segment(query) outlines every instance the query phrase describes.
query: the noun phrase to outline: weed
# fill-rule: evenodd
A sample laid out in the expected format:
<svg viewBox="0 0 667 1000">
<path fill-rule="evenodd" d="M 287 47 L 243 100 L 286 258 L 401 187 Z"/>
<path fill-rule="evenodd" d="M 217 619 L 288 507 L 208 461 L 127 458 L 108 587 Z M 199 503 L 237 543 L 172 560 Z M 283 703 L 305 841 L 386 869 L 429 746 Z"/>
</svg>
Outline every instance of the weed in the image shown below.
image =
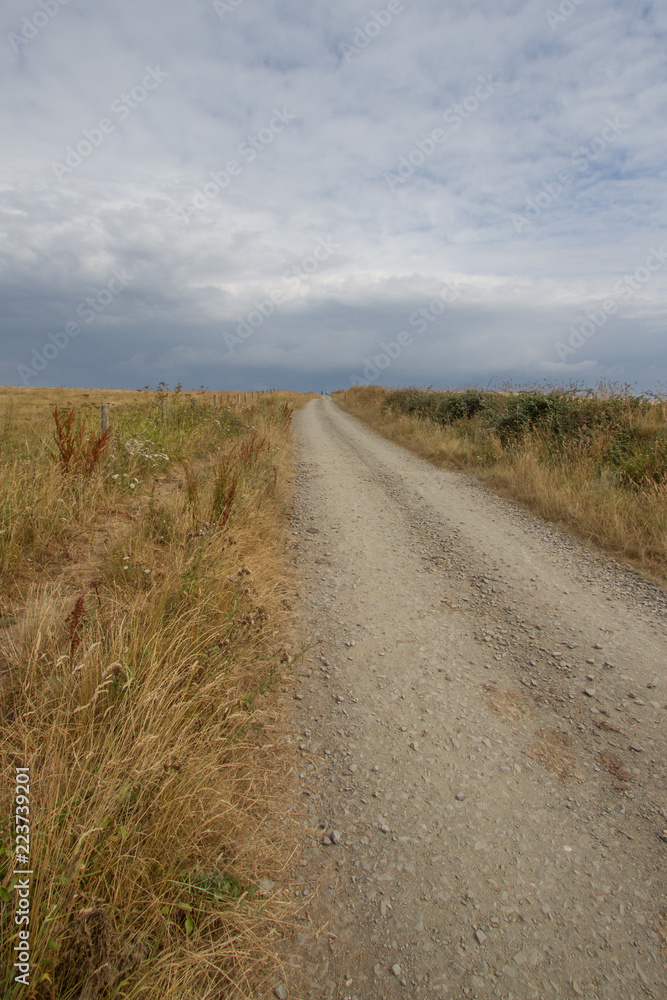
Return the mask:
<svg viewBox="0 0 667 1000">
<path fill-rule="evenodd" d="M 99 593 L 97 582 L 91 582 L 77 600 L 72 610 L 65 620 L 69 628 L 69 655 L 71 662 L 77 649 L 81 642 L 81 626 L 85 616 L 85 612 L 86 596 L 91 589 L 95 590 L 98 601 L 101 607 L 101 599 Z"/>
<path fill-rule="evenodd" d="M 266 436 L 260 439 L 258 434 L 254 432 L 251 438 L 242 442 L 237 448 L 238 459 L 243 468 L 247 470 L 255 463 L 262 451 L 268 450 L 268 444 Z"/>
<path fill-rule="evenodd" d="M 624 427 L 616 432 L 608 452 L 609 463 L 618 470 L 623 481 L 636 488 L 644 488 L 650 483 L 658 484 L 667 482 L 667 433 L 656 434 L 654 428 L 636 427 Z"/>
<path fill-rule="evenodd" d="M 225 527 L 230 519 L 240 481 L 240 474 L 231 470 L 228 460 L 220 459 L 213 484 L 212 518 L 221 527 Z"/>
<path fill-rule="evenodd" d="M 194 472 L 189 462 L 184 459 L 183 464 L 185 475 L 186 497 L 186 508 L 189 509 L 194 519 L 196 519 L 199 503 L 199 478 L 196 472 Z"/>
<path fill-rule="evenodd" d="M 167 545 L 173 540 L 176 518 L 171 509 L 157 499 L 153 490 L 149 504 L 147 520 L 147 527 L 151 538 L 162 545 Z"/>
<path fill-rule="evenodd" d="M 289 406 L 289 405 L 286 401 L 282 407 L 280 412 L 281 416 L 281 422 L 284 426 L 288 426 L 291 424 L 293 415 L 293 408 Z"/>
<path fill-rule="evenodd" d="M 76 473 L 86 476 L 91 475 L 98 466 L 110 440 L 110 433 L 108 429 L 97 434 L 92 434 L 87 437 L 85 421 L 80 421 L 78 425 L 75 424 L 76 417 L 74 408 L 65 414 L 61 414 L 57 405 L 52 410 L 55 424 L 54 439 L 57 450 L 54 454 L 54 459 L 64 473 Z"/>
</svg>

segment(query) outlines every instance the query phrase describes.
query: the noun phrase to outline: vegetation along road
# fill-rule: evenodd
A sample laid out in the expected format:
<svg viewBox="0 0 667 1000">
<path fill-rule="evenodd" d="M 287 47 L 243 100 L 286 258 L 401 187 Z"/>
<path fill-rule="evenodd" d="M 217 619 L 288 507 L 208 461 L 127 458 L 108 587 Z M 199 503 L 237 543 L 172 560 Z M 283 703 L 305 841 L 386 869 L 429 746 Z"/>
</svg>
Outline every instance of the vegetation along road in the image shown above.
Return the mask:
<svg viewBox="0 0 667 1000">
<path fill-rule="evenodd" d="M 307 845 L 297 865 L 296 891 L 302 902 L 299 948 L 287 967 L 289 995 L 367 999 L 399 997 L 560 998 L 623 1000 L 664 997 L 667 968 L 666 644 L 667 596 L 663 590 L 486 491 L 469 476 L 438 469 L 374 434 L 327 399 L 313 400 L 294 417 L 300 445 L 293 545 L 305 592 L 303 608 L 310 651 L 297 671 L 294 700 L 302 797 L 294 810 Z"/>
</svg>

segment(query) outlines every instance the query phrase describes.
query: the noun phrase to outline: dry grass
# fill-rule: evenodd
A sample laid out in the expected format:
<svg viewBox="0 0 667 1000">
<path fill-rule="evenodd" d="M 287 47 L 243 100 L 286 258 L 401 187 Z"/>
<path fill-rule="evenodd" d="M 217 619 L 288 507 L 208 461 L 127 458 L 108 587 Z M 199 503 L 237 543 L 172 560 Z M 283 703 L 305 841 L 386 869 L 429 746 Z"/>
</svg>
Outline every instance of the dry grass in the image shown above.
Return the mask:
<svg viewBox="0 0 667 1000">
<path fill-rule="evenodd" d="M 524 696 L 517 692 L 503 690 L 488 686 L 485 686 L 485 692 L 484 697 L 487 704 L 495 713 L 507 719 L 514 720 L 531 713 L 531 709 L 527 700 Z"/>
<path fill-rule="evenodd" d="M 212 408 L 210 395 L 197 394 L 196 404 L 170 396 L 170 424 L 162 428 L 156 395 L 62 391 L 1 390 L 5 410 L 0 467 L 0 572 L 3 586 L 0 625 L 1 844 L 13 843 L 13 767 L 30 765 L 31 889 L 31 987 L 14 984 L 11 955 L 16 936 L 12 854 L 0 848 L 3 952 L 3 996 L 61 1000 L 72 998 L 234 998 L 263 996 L 276 972 L 275 941 L 291 911 L 280 883 L 291 847 L 283 819 L 291 757 L 280 694 L 289 657 L 284 648 L 294 584 L 286 572 L 283 537 L 291 464 L 290 414 L 306 397 L 280 393 L 246 405 Z M 50 457 L 51 406 L 88 405 L 96 420 L 100 401 L 111 402 L 111 445 L 88 477 L 67 472 Z"/>
<path fill-rule="evenodd" d="M 598 755 L 598 759 L 608 772 L 620 782 L 625 783 L 632 781 L 632 775 L 624 765 L 621 759 L 614 752 L 608 751 L 601 751 Z"/>
<path fill-rule="evenodd" d="M 554 730 L 542 730 L 537 732 L 528 750 L 528 757 L 539 762 L 549 771 L 563 781 L 567 780 L 574 772 L 575 764 L 573 755 L 570 751 L 571 743 L 567 734 Z"/>
<path fill-rule="evenodd" d="M 665 404 L 637 404 L 636 399 L 618 400 L 618 421 L 594 427 L 583 424 L 579 434 L 557 440 L 547 427 L 528 427 L 522 433 L 503 438 L 481 414 L 472 419 L 442 423 L 420 417 L 417 411 L 407 414 L 387 409 L 388 390 L 371 386 L 334 394 L 337 404 L 392 441 L 402 445 L 434 464 L 474 473 L 495 491 L 569 530 L 612 555 L 622 557 L 659 583 L 667 583 L 667 474 L 656 469 L 654 454 L 663 463 L 667 441 L 667 417 Z"/>
<path fill-rule="evenodd" d="M 667 957 L 667 912 L 661 911 L 655 922 L 654 927 L 655 932 L 659 935 L 662 943 L 661 951 L 664 956 Z"/>
</svg>

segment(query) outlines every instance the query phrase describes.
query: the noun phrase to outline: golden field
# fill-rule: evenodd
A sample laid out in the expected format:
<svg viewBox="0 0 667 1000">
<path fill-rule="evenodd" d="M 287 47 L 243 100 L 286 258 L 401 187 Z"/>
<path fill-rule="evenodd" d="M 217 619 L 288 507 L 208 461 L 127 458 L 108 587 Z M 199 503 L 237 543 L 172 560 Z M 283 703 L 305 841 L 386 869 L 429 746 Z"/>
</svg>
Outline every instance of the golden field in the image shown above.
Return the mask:
<svg viewBox="0 0 667 1000">
<path fill-rule="evenodd" d="M 276 942 L 291 914 L 283 874 L 292 846 L 283 818 L 292 754 L 284 714 L 294 582 L 286 567 L 284 537 L 290 500 L 292 411 L 310 397 L 292 393 L 269 393 L 237 404 L 237 394 L 193 393 L 1 388 L 0 395 L 0 754 L 2 758 L 0 880 L 3 948 L 2 995 L 6 998 L 235 998 L 263 996 L 277 975 Z M 14 845 L 14 768 L 30 767 L 30 987 L 16 984 L 10 956 L 17 939 Z M 100 436 L 100 403 L 110 406 L 110 436 Z M 161 398 L 167 398 L 167 424 L 162 426 Z"/>
</svg>

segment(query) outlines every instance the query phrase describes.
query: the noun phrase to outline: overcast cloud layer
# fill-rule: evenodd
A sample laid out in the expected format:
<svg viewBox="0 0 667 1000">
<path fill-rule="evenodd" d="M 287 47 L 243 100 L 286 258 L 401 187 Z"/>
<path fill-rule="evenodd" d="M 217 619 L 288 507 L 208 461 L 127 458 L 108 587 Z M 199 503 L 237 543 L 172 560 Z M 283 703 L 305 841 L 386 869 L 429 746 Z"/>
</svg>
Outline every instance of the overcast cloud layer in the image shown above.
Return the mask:
<svg viewBox="0 0 667 1000">
<path fill-rule="evenodd" d="M 493 379 L 597 381 L 601 377 L 649 388 L 666 381 L 667 253 L 665 182 L 666 6 L 640 0 L 343 0 L 335 4 L 298 0 L 121 0 L 96 6 L 77 0 L 4 0 L 0 22 L 3 151 L 0 162 L 0 383 L 126 387 L 182 382 L 186 387 L 331 389 L 363 381 L 387 384 L 486 384 Z"/>
</svg>

